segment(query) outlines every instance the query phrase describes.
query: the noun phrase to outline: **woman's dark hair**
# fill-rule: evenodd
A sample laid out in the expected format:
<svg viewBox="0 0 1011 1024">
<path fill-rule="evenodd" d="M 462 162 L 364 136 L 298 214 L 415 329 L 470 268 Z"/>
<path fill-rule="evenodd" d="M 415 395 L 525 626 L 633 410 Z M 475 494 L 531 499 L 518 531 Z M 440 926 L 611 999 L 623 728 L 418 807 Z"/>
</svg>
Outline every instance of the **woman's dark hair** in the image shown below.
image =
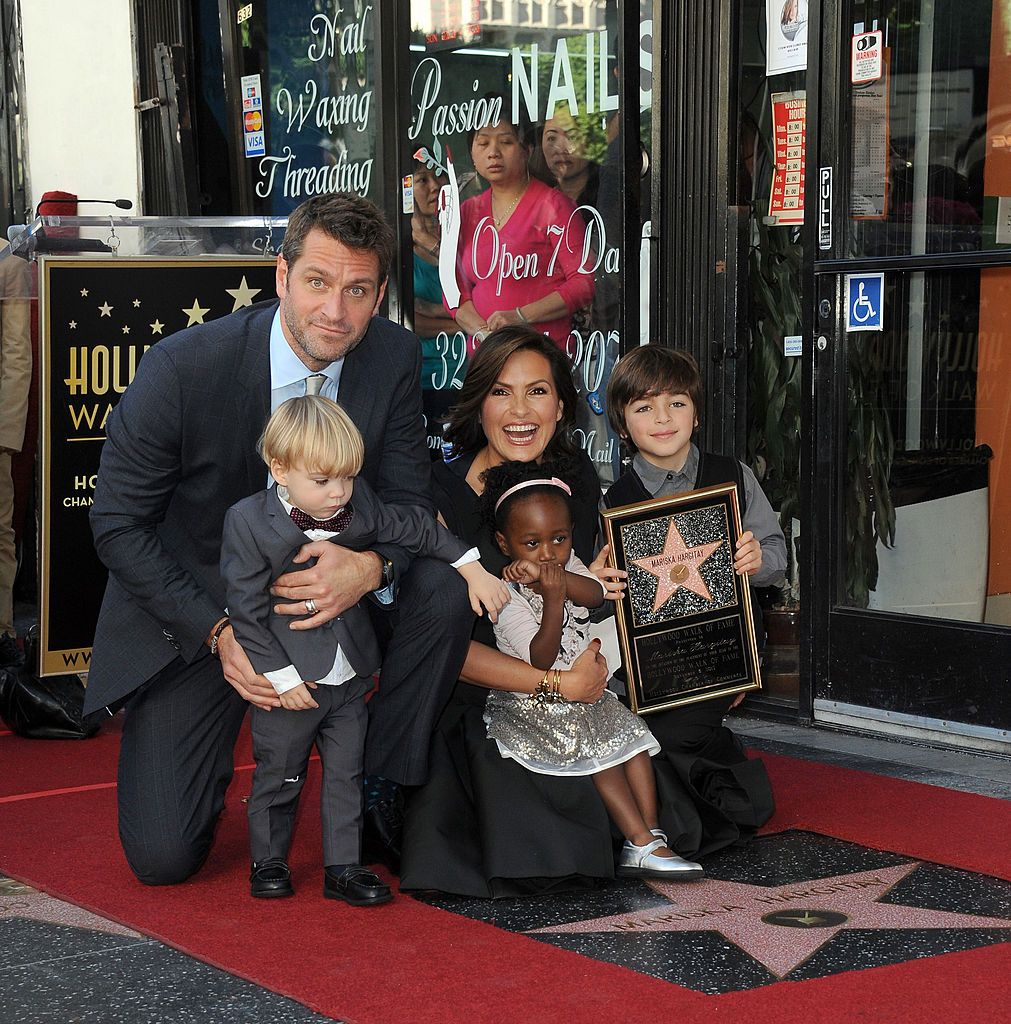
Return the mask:
<svg viewBox="0 0 1011 1024">
<path fill-rule="evenodd" d="M 570 495 L 553 483 L 532 484 L 509 496 L 496 508 L 499 499 L 511 488 L 526 481 L 561 479 L 572 489 L 572 475 L 567 476 L 565 463 L 544 462 L 540 463 L 513 461 L 499 464 L 486 470 L 482 475 L 484 490 L 478 501 L 478 511 L 483 523 L 492 531 L 504 532 L 511 510 L 527 499 L 544 495 L 563 501 L 571 514 Z"/>
<path fill-rule="evenodd" d="M 487 442 L 480 419 L 482 405 L 501 374 L 508 359 L 519 351 L 532 351 L 542 355 L 549 363 L 555 389 L 562 404 L 562 414 L 555 431 L 545 450 L 544 457 L 552 460 L 576 458 L 579 450 L 571 436 L 575 421 L 577 398 L 569 360 L 553 341 L 527 325 L 511 325 L 491 332 L 479 346 L 469 363 L 458 402 L 450 409 L 443 438 L 451 447 L 454 457 L 478 452 Z"/>
<path fill-rule="evenodd" d="M 517 110 L 515 118 L 511 118 L 507 113 L 511 105 L 504 96 L 498 93 L 486 93 L 483 98 L 491 109 L 494 104 L 500 110 L 498 118 L 492 120 L 490 116 L 480 123 L 474 125 L 467 130 L 466 135 L 468 153 L 471 149 L 477 132 L 485 128 L 498 124 L 509 124 L 514 130 L 518 142 L 529 150 L 534 144 L 534 126 L 522 106 Z"/>
</svg>

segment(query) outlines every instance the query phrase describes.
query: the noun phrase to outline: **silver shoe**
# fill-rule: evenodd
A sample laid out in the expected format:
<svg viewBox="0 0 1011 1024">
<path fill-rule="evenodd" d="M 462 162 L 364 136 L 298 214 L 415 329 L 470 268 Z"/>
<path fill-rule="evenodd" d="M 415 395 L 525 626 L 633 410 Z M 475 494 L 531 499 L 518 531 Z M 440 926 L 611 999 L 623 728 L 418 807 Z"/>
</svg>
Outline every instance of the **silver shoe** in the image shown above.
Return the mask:
<svg viewBox="0 0 1011 1024">
<path fill-rule="evenodd" d="M 679 856 L 663 857 L 655 855 L 654 851 L 667 845 L 659 838 L 644 846 L 637 846 L 629 841 L 624 843 L 618 859 L 616 874 L 621 877 L 650 878 L 665 879 L 669 881 L 695 879 L 703 876 L 703 869 L 700 864 L 683 859 Z"/>
</svg>

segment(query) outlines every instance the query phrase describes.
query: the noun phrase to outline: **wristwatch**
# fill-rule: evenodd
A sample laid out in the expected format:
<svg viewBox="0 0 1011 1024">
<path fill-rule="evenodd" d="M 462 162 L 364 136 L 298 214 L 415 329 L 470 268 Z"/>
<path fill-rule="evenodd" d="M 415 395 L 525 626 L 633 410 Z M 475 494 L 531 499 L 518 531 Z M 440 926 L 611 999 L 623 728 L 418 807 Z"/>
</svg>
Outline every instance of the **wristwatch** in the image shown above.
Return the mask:
<svg viewBox="0 0 1011 1024">
<path fill-rule="evenodd" d="M 388 558 L 383 558 L 383 563 L 381 573 L 381 589 L 385 589 L 389 587 L 394 583 L 395 575 L 395 570 L 394 563 Z"/>
</svg>

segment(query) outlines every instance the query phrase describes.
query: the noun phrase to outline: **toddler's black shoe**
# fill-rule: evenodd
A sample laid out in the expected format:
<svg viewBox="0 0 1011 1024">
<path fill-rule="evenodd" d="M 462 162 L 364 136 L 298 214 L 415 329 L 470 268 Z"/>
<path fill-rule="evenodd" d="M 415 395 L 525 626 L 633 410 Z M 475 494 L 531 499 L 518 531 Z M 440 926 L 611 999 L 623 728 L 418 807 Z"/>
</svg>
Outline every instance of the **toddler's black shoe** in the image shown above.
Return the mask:
<svg viewBox="0 0 1011 1024">
<path fill-rule="evenodd" d="M 353 906 L 372 906 L 388 902 L 393 899 L 391 889 L 374 873 L 363 866 L 352 865 L 339 872 L 329 867 L 325 867 L 324 896 L 330 899 L 340 899 Z"/>
<path fill-rule="evenodd" d="M 293 896 L 294 890 L 291 881 L 289 866 L 279 857 L 252 864 L 250 879 L 250 892 L 253 897 L 262 898 L 276 898 Z"/>
</svg>

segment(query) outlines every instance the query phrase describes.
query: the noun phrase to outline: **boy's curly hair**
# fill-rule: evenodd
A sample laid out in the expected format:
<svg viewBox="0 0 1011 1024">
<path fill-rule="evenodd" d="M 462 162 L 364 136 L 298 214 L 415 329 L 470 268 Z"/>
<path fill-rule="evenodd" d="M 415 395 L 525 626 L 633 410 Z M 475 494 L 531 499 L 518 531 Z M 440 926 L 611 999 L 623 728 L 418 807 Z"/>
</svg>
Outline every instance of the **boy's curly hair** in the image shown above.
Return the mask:
<svg viewBox="0 0 1011 1024">
<path fill-rule="evenodd" d="M 487 470 L 480 476 L 485 488 L 478 501 L 478 511 L 483 523 L 492 532 L 502 532 L 508 519 L 509 513 L 516 503 L 539 494 L 548 494 L 562 499 L 571 510 L 570 498 L 562 489 L 552 484 L 532 485 L 508 497 L 496 511 L 496 505 L 500 497 L 512 487 L 527 480 L 559 478 L 572 488 L 571 464 L 566 460 L 553 462 L 545 461 L 540 463 L 516 461 L 502 463 Z"/>
</svg>

